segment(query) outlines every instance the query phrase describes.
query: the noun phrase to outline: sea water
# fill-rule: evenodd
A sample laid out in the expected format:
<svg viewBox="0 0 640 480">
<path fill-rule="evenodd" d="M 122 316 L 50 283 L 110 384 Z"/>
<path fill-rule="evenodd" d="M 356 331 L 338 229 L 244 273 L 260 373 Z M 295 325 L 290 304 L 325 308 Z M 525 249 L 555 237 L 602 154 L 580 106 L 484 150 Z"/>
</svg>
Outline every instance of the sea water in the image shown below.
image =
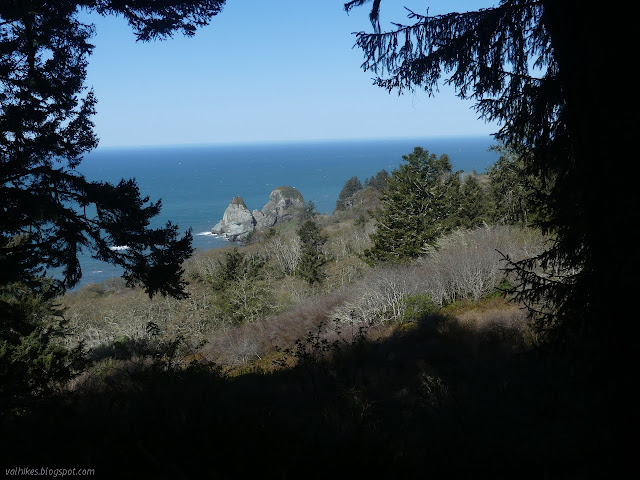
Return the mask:
<svg viewBox="0 0 640 480">
<path fill-rule="evenodd" d="M 241 196 L 250 210 L 260 209 L 268 202 L 270 192 L 276 187 L 286 185 L 296 187 L 306 201 L 313 200 L 319 213 L 331 213 L 345 180 L 356 175 L 362 182 L 382 169 L 392 172 L 402 161 L 402 157 L 419 145 L 435 155 L 448 154 L 455 170 L 482 172 L 497 160 L 497 153 L 488 149 L 496 143 L 491 136 L 464 138 L 424 138 L 252 144 L 108 148 L 99 148 L 85 157 L 78 170 L 90 180 L 98 180 L 116 183 L 123 178 L 135 178 L 143 196 L 149 196 L 152 201 L 162 199 L 162 211 L 154 221 L 153 226 L 160 226 L 170 220 L 184 231 L 191 228 L 194 235 L 193 246 L 197 249 L 219 248 L 231 244 L 222 238 L 210 234 L 210 230 L 221 218 L 233 196 Z M 100 282 L 123 273 L 120 268 L 92 259 L 89 252 L 83 252 L 81 256 L 83 275 L 80 285 L 90 282 Z"/>
</svg>

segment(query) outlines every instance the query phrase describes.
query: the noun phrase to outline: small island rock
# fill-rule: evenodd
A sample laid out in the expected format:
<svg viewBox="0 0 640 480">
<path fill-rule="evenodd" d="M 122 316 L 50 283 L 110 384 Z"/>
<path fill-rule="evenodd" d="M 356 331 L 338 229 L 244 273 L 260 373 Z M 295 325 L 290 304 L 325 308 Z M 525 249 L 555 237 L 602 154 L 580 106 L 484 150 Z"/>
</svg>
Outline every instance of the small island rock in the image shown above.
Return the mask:
<svg viewBox="0 0 640 480">
<path fill-rule="evenodd" d="M 251 233 L 254 231 L 256 222 L 253 216 L 246 206 L 242 198 L 237 196 L 232 199 L 230 204 L 224 212 L 222 220 L 216 224 L 211 233 L 223 235 L 230 241 L 243 241 L 247 240 Z"/>
<path fill-rule="evenodd" d="M 278 223 L 285 223 L 292 220 L 301 214 L 305 206 L 305 202 L 303 197 L 298 190 L 293 187 L 286 186 L 282 186 L 274 189 L 270 194 L 269 201 L 263 208 L 261 212 L 262 216 L 256 217 L 257 224 L 256 229 L 263 230 L 271 227 Z"/>
<path fill-rule="evenodd" d="M 249 211 L 241 197 L 234 197 L 224 213 L 221 221 L 212 229 L 212 233 L 222 235 L 228 240 L 242 242 L 247 240 L 252 232 L 264 230 L 280 223 L 285 223 L 303 214 L 305 203 L 304 198 L 296 188 L 287 186 L 281 186 L 274 189 L 269 196 L 269 202 L 260 210 Z"/>
</svg>

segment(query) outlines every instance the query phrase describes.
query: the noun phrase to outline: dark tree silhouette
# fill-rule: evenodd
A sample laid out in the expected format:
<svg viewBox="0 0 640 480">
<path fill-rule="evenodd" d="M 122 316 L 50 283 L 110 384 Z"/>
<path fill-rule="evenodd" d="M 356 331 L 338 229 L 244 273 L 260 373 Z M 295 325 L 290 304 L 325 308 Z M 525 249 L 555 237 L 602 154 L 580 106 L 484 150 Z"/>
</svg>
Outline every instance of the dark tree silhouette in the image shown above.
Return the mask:
<svg viewBox="0 0 640 480">
<path fill-rule="evenodd" d="M 634 204 L 636 171 L 621 174 L 615 166 L 604 166 L 608 159 L 620 158 L 615 153 L 619 145 L 627 141 L 613 112 L 620 92 L 611 83 L 610 57 L 613 51 L 624 51 L 627 45 L 622 37 L 630 32 L 618 9 L 613 8 L 592 8 L 576 0 L 501 0 L 498 6 L 477 11 L 430 16 L 409 11 L 410 25 L 395 24 L 393 31 L 381 32 L 377 23 L 381 1 L 375 0 L 372 9 L 373 33 L 358 33 L 356 43 L 364 52 L 363 68 L 378 73 L 376 84 L 390 91 L 424 90 L 429 94 L 435 93 L 442 78 L 455 87 L 460 97 L 477 100 L 475 107 L 483 118 L 500 122 L 501 128 L 495 137 L 510 147 L 527 150 L 526 171 L 542 179 L 542 187 L 534 201 L 540 209 L 538 225 L 553 235 L 554 242 L 544 254 L 534 260 L 514 265 L 523 274 L 519 297 L 542 312 L 542 323 L 557 341 L 568 342 L 582 338 L 581 345 L 618 353 L 633 335 L 605 321 L 612 317 L 612 304 L 620 298 L 634 298 L 633 278 L 640 265 L 638 252 L 631 235 L 619 230 L 630 222 L 629 205 Z M 631 301 L 623 310 L 624 318 L 639 318 L 637 303 Z M 546 266 L 547 276 L 533 274 L 534 265 Z M 347 10 L 372 0 L 354 0 L 344 5 Z"/>
<path fill-rule="evenodd" d="M 349 201 L 354 194 L 363 188 L 361 182 L 355 175 L 346 181 L 338 197 L 334 211 L 345 211 L 350 203 Z"/>
<path fill-rule="evenodd" d="M 91 119 L 96 103 L 93 93 L 84 86 L 88 58 L 93 47 L 89 42 L 94 28 L 77 20 L 80 10 L 93 11 L 103 15 L 122 15 L 132 27 L 139 40 L 145 41 L 170 37 L 177 31 L 190 36 L 221 10 L 225 0 L 2 0 L 0 7 L 0 286 L 20 283 L 39 289 L 47 269 L 61 268 L 64 276 L 48 291 L 55 294 L 77 284 L 82 274 L 78 259 L 79 250 L 87 248 L 97 258 L 123 267 L 128 284 L 142 283 L 150 295 L 157 293 L 184 296 L 181 263 L 192 252 L 190 231 L 180 238 L 176 226 L 170 223 L 161 228 L 150 228 L 150 221 L 160 210 L 160 202 L 150 202 L 148 197 L 142 197 L 134 180 L 123 180 L 117 185 L 88 181 L 75 170 L 84 155 L 98 145 Z M 127 244 L 128 250 L 113 250 L 109 247 Z"/>
</svg>

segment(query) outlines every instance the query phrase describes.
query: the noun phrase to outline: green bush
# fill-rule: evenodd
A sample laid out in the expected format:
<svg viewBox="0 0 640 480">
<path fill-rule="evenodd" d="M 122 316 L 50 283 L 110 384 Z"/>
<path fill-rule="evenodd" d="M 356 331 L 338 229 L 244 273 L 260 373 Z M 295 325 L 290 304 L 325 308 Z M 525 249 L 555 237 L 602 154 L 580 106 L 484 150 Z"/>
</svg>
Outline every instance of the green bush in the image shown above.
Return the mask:
<svg viewBox="0 0 640 480">
<path fill-rule="evenodd" d="M 324 267 L 327 262 L 327 258 L 323 248 L 327 240 L 327 236 L 321 233 L 321 230 L 313 220 L 306 220 L 297 231 L 301 241 L 302 247 L 300 259 L 297 268 L 297 274 L 306 281 L 309 285 L 320 284 L 326 277 Z"/>
<path fill-rule="evenodd" d="M 49 298 L 47 283 L 43 280 L 39 291 L 17 283 L 7 284 L 0 287 L 0 310 L 3 314 L 3 320 L 0 324 L 0 411 L 26 408 L 34 399 L 46 396 L 54 392 L 84 368 L 86 361 L 82 344 L 72 349 L 63 347 L 61 339 L 68 334 L 65 321 L 60 310 Z"/>
<path fill-rule="evenodd" d="M 264 272 L 266 264 L 263 258 L 256 256 L 248 256 L 238 251 L 238 248 L 224 254 L 215 275 L 211 280 L 214 293 L 215 314 L 219 316 L 222 321 L 238 324 L 248 321 L 254 321 L 265 316 L 271 311 L 273 303 L 270 291 L 267 287 Z"/>
<path fill-rule="evenodd" d="M 434 303 L 429 295 L 425 293 L 417 293 L 419 294 L 408 295 L 403 298 L 404 310 L 401 319 L 401 323 L 418 321 L 426 316 L 435 314 L 439 310 L 438 306 Z"/>
</svg>

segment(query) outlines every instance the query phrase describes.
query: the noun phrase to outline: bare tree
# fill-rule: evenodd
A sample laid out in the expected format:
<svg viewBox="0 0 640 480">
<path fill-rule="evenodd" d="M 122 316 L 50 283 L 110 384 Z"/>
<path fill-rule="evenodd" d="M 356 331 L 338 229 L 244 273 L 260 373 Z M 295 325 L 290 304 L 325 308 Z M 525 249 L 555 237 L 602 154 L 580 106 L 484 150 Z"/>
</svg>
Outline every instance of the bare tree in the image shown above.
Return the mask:
<svg viewBox="0 0 640 480">
<path fill-rule="evenodd" d="M 458 230 L 438 240 L 436 244 L 423 251 L 424 255 L 410 265 L 388 267 L 371 270 L 348 291 L 348 299 L 334 310 L 333 316 L 343 323 L 355 321 L 373 323 L 384 321 L 401 321 L 404 317 L 408 297 L 425 293 L 435 304 L 442 305 L 460 299 L 479 299 L 495 290 L 506 277 L 504 255 L 517 259 L 529 258 L 544 250 L 545 241 L 541 234 L 535 230 L 504 226 L 497 226 L 466 230 Z"/>
<path fill-rule="evenodd" d="M 275 261 L 278 268 L 283 274 L 289 276 L 294 274 L 298 265 L 301 253 L 301 245 L 300 238 L 296 235 L 292 235 L 285 237 L 279 235 L 269 239 L 265 243 L 265 250 L 269 258 Z"/>
</svg>

